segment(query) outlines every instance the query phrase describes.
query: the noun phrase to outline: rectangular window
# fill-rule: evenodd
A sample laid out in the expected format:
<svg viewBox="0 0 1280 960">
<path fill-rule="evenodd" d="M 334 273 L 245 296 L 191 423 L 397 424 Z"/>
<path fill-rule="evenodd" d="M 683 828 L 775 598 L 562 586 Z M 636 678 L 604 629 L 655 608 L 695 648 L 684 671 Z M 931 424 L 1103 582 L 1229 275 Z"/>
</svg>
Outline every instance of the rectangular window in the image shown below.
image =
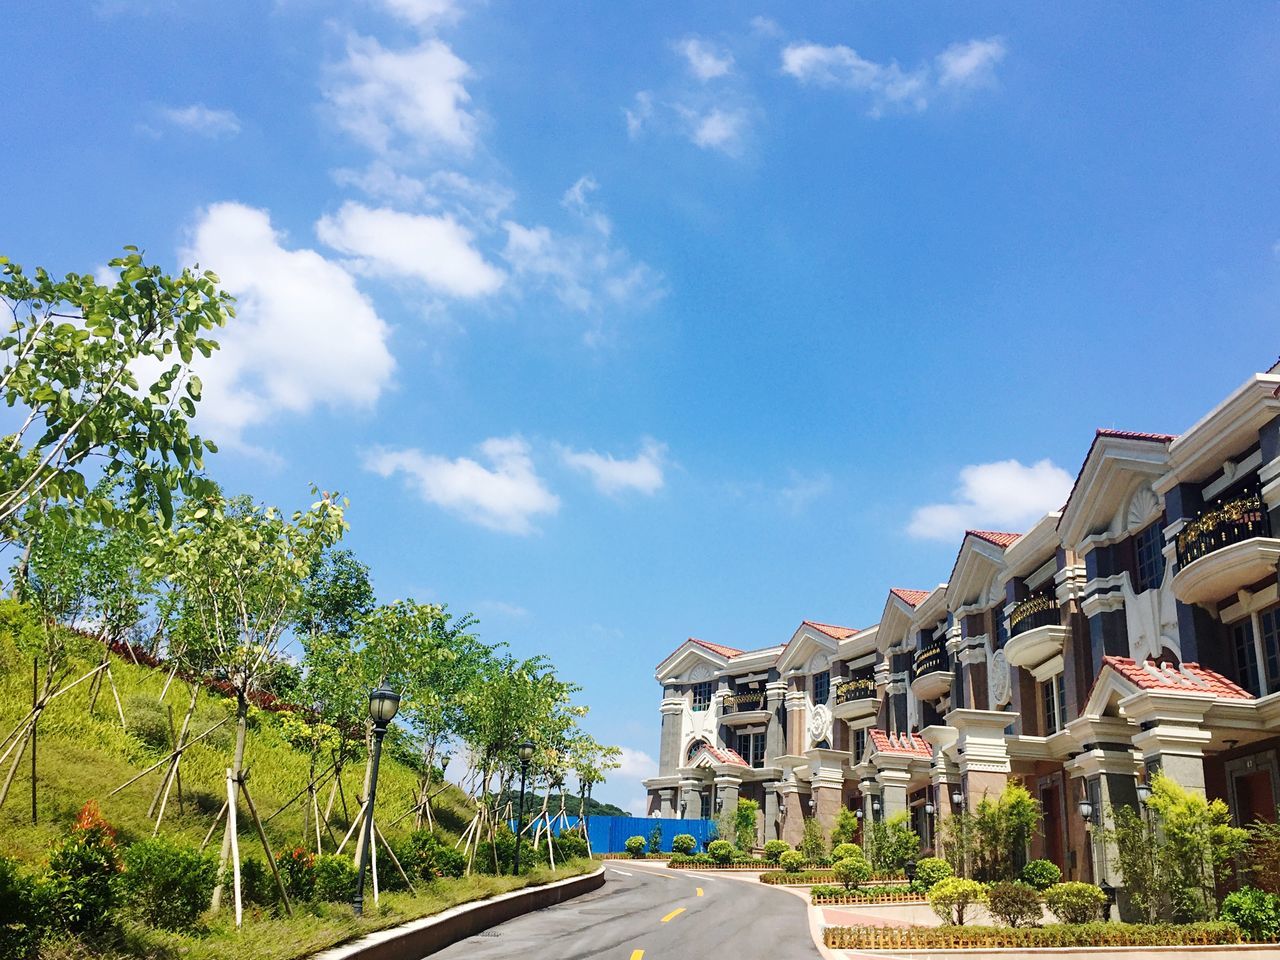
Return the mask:
<svg viewBox="0 0 1280 960">
<path fill-rule="evenodd" d="M 1042 707 L 1046 736 L 1056 733 L 1062 729 L 1065 722 L 1065 684 L 1063 674 L 1058 674 L 1040 685 Z"/>
<path fill-rule="evenodd" d="M 864 758 L 867 734 L 865 729 L 857 729 L 854 734 L 854 763 L 860 763 Z"/>
<path fill-rule="evenodd" d="M 712 683 L 709 681 L 693 684 L 692 711 L 706 711 L 710 705 L 712 694 Z"/>
<path fill-rule="evenodd" d="M 751 767 L 760 768 L 764 766 L 765 752 L 765 732 L 743 733 L 737 736 L 737 752 Z"/>
<path fill-rule="evenodd" d="M 1156 520 L 1135 535 L 1134 542 L 1137 570 L 1137 581 L 1134 585 L 1134 592 L 1140 593 L 1159 585 L 1164 573 L 1163 533 L 1160 520 Z"/>
<path fill-rule="evenodd" d="M 830 670 L 813 675 L 813 702 L 815 705 L 828 703 L 830 691 Z"/>
<path fill-rule="evenodd" d="M 1280 604 L 1263 611 L 1259 616 L 1266 673 L 1269 690 L 1273 692 L 1280 688 Z"/>
<path fill-rule="evenodd" d="M 1254 695 L 1259 696 L 1261 692 L 1259 681 L 1258 667 L 1256 660 L 1252 621 L 1250 617 L 1246 618 L 1231 625 L 1230 629 L 1239 685 Z"/>
</svg>

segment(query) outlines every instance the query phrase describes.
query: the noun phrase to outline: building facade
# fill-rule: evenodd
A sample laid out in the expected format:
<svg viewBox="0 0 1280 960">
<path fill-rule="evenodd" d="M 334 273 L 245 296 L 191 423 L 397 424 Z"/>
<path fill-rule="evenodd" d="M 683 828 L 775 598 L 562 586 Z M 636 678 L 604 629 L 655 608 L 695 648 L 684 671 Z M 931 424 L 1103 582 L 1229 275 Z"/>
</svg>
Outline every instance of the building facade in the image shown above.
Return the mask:
<svg viewBox="0 0 1280 960">
<path fill-rule="evenodd" d="M 1161 768 L 1184 786 L 1227 802 L 1237 823 L 1276 819 L 1280 783 L 1280 365 L 1250 378 L 1181 436 L 1097 430 L 1066 503 L 1024 532 L 967 531 L 947 581 L 930 589 L 889 589 L 877 625 L 860 629 L 806 621 L 781 645 L 750 652 L 690 638 L 659 665 L 662 728 L 658 776 L 646 782 L 652 816 L 712 817 L 744 796 L 759 802 L 758 840 L 800 841 L 805 816 L 816 816 L 829 830 L 842 808 L 861 809 L 864 821 L 906 811 L 927 846 L 932 845 L 939 818 L 1001 792 L 1010 779 L 1021 781 L 1044 806 L 1044 826 L 1028 854 L 1053 860 L 1068 878 L 1121 884 L 1099 814 L 1115 804 L 1138 805 L 1138 786 Z M 1080 800 L 1090 800 L 1092 819 L 1084 820 Z"/>
</svg>

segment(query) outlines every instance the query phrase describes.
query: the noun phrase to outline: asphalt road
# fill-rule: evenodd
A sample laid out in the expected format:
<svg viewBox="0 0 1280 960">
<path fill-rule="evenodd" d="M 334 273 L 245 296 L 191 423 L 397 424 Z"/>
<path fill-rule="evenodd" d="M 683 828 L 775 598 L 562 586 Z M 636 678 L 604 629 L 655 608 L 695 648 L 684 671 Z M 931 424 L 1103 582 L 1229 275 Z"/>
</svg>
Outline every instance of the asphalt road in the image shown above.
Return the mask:
<svg viewBox="0 0 1280 960">
<path fill-rule="evenodd" d="M 598 890 L 562 904 L 519 917 L 431 955 L 432 960 L 483 960 L 487 958 L 517 958 L 521 960 L 680 960 L 715 957 L 724 960 L 812 960 L 820 956 L 811 938 L 805 901 L 786 892 L 735 879 L 621 862 L 606 866 L 606 884 Z"/>
</svg>

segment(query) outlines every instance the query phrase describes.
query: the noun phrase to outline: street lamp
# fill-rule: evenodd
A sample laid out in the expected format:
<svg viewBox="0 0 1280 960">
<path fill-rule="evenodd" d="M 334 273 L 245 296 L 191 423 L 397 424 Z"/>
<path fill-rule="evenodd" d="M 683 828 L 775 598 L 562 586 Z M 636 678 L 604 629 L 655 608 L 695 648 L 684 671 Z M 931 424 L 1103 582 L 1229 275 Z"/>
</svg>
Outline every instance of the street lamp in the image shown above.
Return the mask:
<svg viewBox="0 0 1280 960">
<path fill-rule="evenodd" d="M 687 799 L 681 799 L 680 804 L 680 811 L 681 819 L 685 819 L 688 806 L 688 802 Z"/>
<path fill-rule="evenodd" d="M 958 809 L 963 807 L 964 803 L 964 796 L 960 789 L 958 788 L 952 791 L 951 796 L 953 807 Z"/>
<path fill-rule="evenodd" d="M 1082 798 L 1078 804 L 1078 810 L 1081 817 L 1086 822 L 1091 824 L 1095 823 L 1094 816 L 1094 805 L 1088 798 Z"/>
<path fill-rule="evenodd" d="M 877 798 L 873 798 L 872 803 L 872 809 L 874 814 L 879 814 L 882 808 L 881 801 Z"/>
<path fill-rule="evenodd" d="M 514 858 L 514 874 L 519 877 L 520 867 L 520 845 L 523 823 L 527 771 L 535 749 L 534 744 L 527 740 L 518 746 L 517 751 L 521 769 L 521 777 Z"/>
<path fill-rule="evenodd" d="M 854 814 L 857 820 L 861 821 L 864 815 L 863 811 L 860 806 L 859 808 L 855 809 Z"/>
<path fill-rule="evenodd" d="M 369 715 L 373 723 L 374 738 L 369 793 L 363 819 L 363 847 L 360 861 L 355 895 L 353 901 L 353 911 L 358 916 L 362 914 L 364 883 L 370 857 L 373 837 L 373 821 L 379 765 L 382 744 L 388 725 L 397 713 L 401 696 L 388 686 L 385 681 L 369 693 Z"/>
<path fill-rule="evenodd" d="M 811 816 L 815 814 L 816 808 L 816 799 L 811 795 L 808 801 L 808 808 Z"/>
<path fill-rule="evenodd" d="M 935 809 L 934 805 L 931 801 L 927 801 L 924 805 L 924 811 L 927 817 L 931 817 L 934 813 Z"/>
<path fill-rule="evenodd" d="M 904 874 L 909 883 L 914 882 L 917 874 L 917 862 L 913 859 L 909 859 L 904 865 Z"/>
<path fill-rule="evenodd" d="M 1140 804 L 1145 808 L 1149 801 L 1152 793 L 1152 788 L 1148 782 L 1139 782 L 1136 787 L 1137 795 Z"/>
</svg>

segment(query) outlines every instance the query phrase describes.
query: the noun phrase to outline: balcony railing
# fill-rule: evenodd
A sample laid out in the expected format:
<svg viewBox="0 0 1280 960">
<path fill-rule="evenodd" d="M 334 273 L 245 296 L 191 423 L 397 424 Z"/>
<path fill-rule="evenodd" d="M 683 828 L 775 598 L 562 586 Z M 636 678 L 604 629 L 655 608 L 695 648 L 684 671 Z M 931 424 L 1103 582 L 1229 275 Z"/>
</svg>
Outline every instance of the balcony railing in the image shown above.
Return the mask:
<svg viewBox="0 0 1280 960">
<path fill-rule="evenodd" d="M 1207 507 L 1196 517 L 1186 523 L 1175 539 L 1179 569 L 1221 548 L 1256 537 L 1269 537 L 1271 533 L 1266 507 L 1259 492 L 1255 491 L 1226 501 L 1218 501 Z"/>
<path fill-rule="evenodd" d="M 876 697 L 876 686 L 874 674 L 874 670 L 865 670 L 853 674 L 840 685 L 834 702 L 837 706 L 854 700 L 872 698 Z"/>
<path fill-rule="evenodd" d="M 1054 594 L 1046 591 L 1032 595 L 1016 605 L 1009 615 L 1010 627 L 1010 636 L 1012 637 L 1043 626 L 1060 625 L 1061 621 L 1057 600 Z"/>
<path fill-rule="evenodd" d="M 947 667 L 947 656 L 944 640 L 940 639 L 930 642 L 923 647 L 915 654 L 913 676 L 918 677 L 937 671 L 945 671 Z"/>
<path fill-rule="evenodd" d="M 722 712 L 727 713 L 754 711 L 766 709 L 766 694 L 762 691 L 751 691 L 723 697 L 722 702 Z"/>
</svg>

